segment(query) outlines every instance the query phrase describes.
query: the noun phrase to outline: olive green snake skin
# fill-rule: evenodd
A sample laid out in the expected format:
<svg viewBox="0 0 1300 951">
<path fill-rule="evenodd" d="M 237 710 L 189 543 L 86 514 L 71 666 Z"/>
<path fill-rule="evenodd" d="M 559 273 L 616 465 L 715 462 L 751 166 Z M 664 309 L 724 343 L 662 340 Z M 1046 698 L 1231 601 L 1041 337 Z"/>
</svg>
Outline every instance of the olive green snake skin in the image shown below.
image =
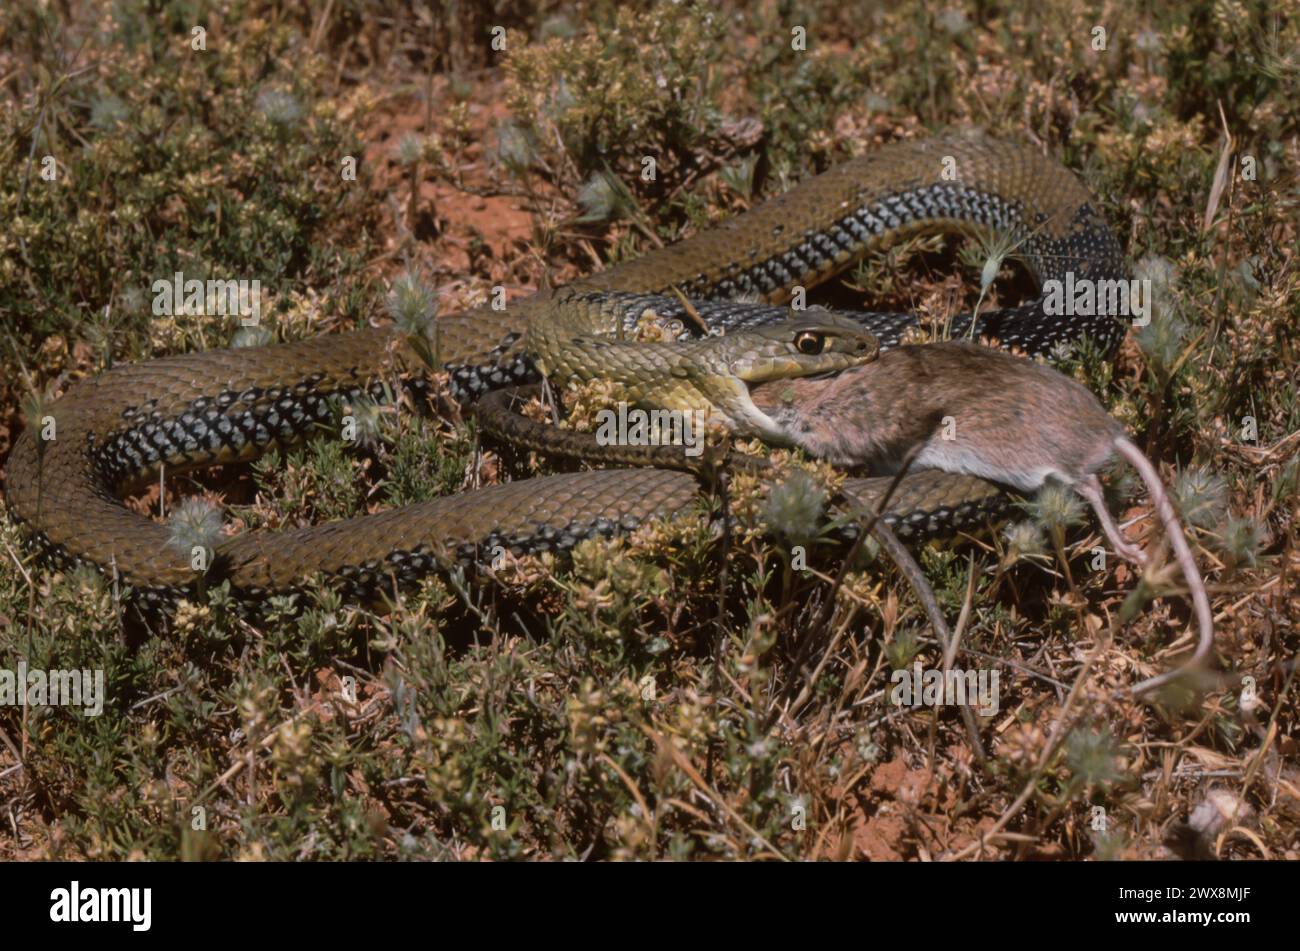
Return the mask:
<svg viewBox="0 0 1300 951">
<path fill-rule="evenodd" d="M 772 322 L 772 308 L 735 302 L 743 297 L 784 304 L 798 285 L 808 287 L 848 267 L 868 252 L 921 232 L 998 232 L 1015 238 L 1017 255 L 1040 283 L 1067 273 L 1098 280 L 1124 276 L 1122 250 L 1083 185 L 1059 164 L 1023 146 L 964 135 L 888 145 L 846 162 L 735 218 L 685 240 L 579 281 L 550 300 L 542 294 L 497 311 L 486 307 L 437 319 L 432 340 L 417 341 L 393 327 L 369 328 L 268 347 L 197 352 L 116 368 L 76 385 L 44 411 L 55 437 L 24 431 L 10 457 L 6 491 L 9 510 L 44 549 L 66 562 L 89 563 L 127 582 L 146 604 L 163 604 L 194 590 L 197 578 L 188 552 L 172 546 L 168 527 L 131 511 L 119 500 L 122 492 L 158 471 L 245 460 L 331 421 L 331 400 L 381 394 L 397 380 L 426 376 L 419 352 L 431 352 L 448 371 L 456 394 L 470 400 L 490 390 L 537 379 L 529 348 L 555 327 L 556 301 L 623 306 L 629 326 L 645 306 L 670 311 L 678 297 L 644 298 L 640 295 L 679 293 L 729 332 Z M 499 546 L 518 552 L 560 551 L 587 537 L 614 535 L 652 519 L 695 510 L 700 484 L 690 473 L 656 468 L 619 468 L 561 474 L 483 488 L 353 519 L 284 531 L 250 531 L 221 540 L 203 582 L 227 581 L 238 600 L 251 600 L 300 588 L 306 578 L 320 574 L 346 591 L 385 588 L 455 560 L 472 562 Z M 951 532 L 982 523 L 1006 498 L 997 487 L 974 478 L 919 471 L 902 480 L 885 516 L 904 539 Z M 1040 300 L 952 325 L 953 336 L 967 332 L 1039 355 L 1086 334 L 1109 350 L 1126 330 L 1114 317 L 1049 317 Z M 915 320 L 906 314 L 864 314 L 857 319 L 887 347 Z M 561 348 L 535 354 L 544 371 L 562 377 L 578 375 L 589 357 Z M 849 479 L 844 494 L 866 506 L 878 499 L 888 480 Z"/>
</svg>

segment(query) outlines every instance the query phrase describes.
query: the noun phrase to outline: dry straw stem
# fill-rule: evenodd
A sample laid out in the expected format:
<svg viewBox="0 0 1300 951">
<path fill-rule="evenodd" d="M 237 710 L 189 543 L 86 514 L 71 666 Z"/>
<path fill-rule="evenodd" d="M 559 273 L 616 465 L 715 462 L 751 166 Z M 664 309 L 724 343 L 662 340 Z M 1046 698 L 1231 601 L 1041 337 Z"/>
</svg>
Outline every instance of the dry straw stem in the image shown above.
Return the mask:
<svg viewBox="0 0 1300 951">
<path fill-rule="evenodd" d="M 676 765 L 706 798 L 746 832 L 755 841 L 759 842 L 771 853 L 770 857 L 785 861 L 790 861 L 787 856 L 747 822 L 733 809 L 724 796 L 709 784 L 671 739 L 646 725 L 642 725 L 642 729 L 660 751 L 665 751 Z"/>
<path fill-rule="evenodd" d="M 1106 639 L 1098 641 L 1086 657 L 1055 722 L 1047 743 L 1028 780 L 1018 796 L 1002 814 L 987 833 L 981 833 L 978 841 L 956 853 L 940 858 L 949 861 L 959 861 L 980 854 L 991 841 L 1008 839 L 1002 832 L 1033 795 L 1036 790 L 1041 775 L 1067 734 L 1067 727 L 1070 723 L 1069 715 L 1096 661 L 1110 641 Z"/>
<path fill-rule="evenodd" d="M 1229 130 L 1227 120 L 1220 101 L 1218 106 L 1223 128 L 1224 139 L 1208 198 L 1202 222 L 1202 231 L 1208 232 L 1213 226 L 1222 195 L 1231 177 L 1230 161 L 1234 152 L 1234 140 Z"/>
</svg>

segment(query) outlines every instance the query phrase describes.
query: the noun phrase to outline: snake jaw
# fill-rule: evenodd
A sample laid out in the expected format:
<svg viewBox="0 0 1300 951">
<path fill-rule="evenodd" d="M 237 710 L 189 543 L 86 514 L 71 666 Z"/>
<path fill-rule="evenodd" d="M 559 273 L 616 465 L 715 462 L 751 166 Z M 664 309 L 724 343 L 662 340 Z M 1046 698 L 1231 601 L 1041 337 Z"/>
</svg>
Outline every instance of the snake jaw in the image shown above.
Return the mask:
<svg viewBox="0 0 1300 951">
<path fill-rule="evenodd" d="M 785 427 L 775 419 L 764 412 L 753 402 L 748 386 L 742 384 L 739 393 L 732 405 L 730 422 L 742 421 L 741 425 L 735 425 L 734 429 L 737 434 L 747 436 L 758 436 L 769 444 L 787 447 L 795 445 Z"/>
<path fill-rule="evenodd" d="M 789 446 L 794 444 L 784 426 L 757 406 L 751 396 L 750 387 L 775 380 L 831 375 L 873 361 L 879 354 L 879 340 L 855 322 L 826 313 L 819 313 L 724 339 L 740 352 L 728 362 L 717 380 L 729 379 L 735 383 L 725 402 L 713 399 L 734 431 L 744 435 L 758 436 L 770 443 Z"/>
</svg>

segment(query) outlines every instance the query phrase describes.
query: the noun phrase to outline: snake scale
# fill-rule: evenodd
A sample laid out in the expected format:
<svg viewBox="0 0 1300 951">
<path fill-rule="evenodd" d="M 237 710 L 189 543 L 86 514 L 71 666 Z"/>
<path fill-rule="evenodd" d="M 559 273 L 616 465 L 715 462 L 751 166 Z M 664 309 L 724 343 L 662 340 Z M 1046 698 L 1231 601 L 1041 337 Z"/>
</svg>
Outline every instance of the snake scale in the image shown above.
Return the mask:
<svg viewBox="0 0 1300 951">
<path fill-rule="evenodd" d="M 674 292 L 698 303 L 727 334 L 773 321 L 772 309 L 739 300 L 786 304 L 797 286 L 811 287 L 873 251 L 913 235 L 943 232 L 998 233 L 1015 239 L 1016 253 L 1039 284 L 1067 273 L 1100 281 L 1125 275 L 1122 250 L 1084 186 L 1063 166 L 1024 146 L 972 134 L 957 135 L 893 143 L 843 163 L 746 212 L 685 240 L 579 280 L 557 295 L 540 294 L 496 311 L 486 307 L 437 318 L 432 351 L 450 375 L 454 394 L 469 400 L 496 388 L 537 380 L 538 371 L 576 373 L 591 356 L 543 348 L 558 320 L 556 298 L 597 305 L 620 301 L 629 324 L 646 301 L 667 312 L 678 298 L 640 298 Z M 252 459 L 270 446 L 295 440 L 330 418 L 332 400 L 381 395 L 394 378 L 420 376 L 426 369 L 406 332 L 385 325 L 265 347 L 196 352 L 114 368 L 74 386 L 47 409 L 57 436 L 44 442 L 30 429 L 21 435 L 10 457 L 6 491 L 10 511 L 43 549 L 67 563 L 89 563 L 126 581 L 145 605 L 168 603 L 194 589 L 196 577 L 187 553 L 171 546 L 168 527 L 127 509 L 120 496 L 158 471 Z M 653 468 L 617 468 L 553 475 L 482 488 L 366 516 L 284 531 L 250 531 L 222 540 L 205 582 L 228 581 L 237 599 L 252 600 L 299 588 L 307 577 L 320 574 L 349 593 L 430 572 L 448 556 L 470 562 L 499 545 L 518 553 L 566 549 L 584 538 L 625 532 L 649 519 L 691 511 L 698 503 L 699 481 L 687 472 Z M 918 538 L 971 528 L 1005 503 L 1001 489 L 974 478 L 922 470 L 904 478 L 885 515 L 900 536 Z M 1049 316 L 1040 297 L 1020 306 L 956 320 L 950 328 L 1040 356 L 1085 334 L 1111 352 L 1126 329 L 1116 317 Z M 856 314 L 884 347 L 895 345 L 916 319 L 909 314 Z M 879 498 L 887 479 L 849 479 L 844 495 L 867 506 Z"/>
</svg>

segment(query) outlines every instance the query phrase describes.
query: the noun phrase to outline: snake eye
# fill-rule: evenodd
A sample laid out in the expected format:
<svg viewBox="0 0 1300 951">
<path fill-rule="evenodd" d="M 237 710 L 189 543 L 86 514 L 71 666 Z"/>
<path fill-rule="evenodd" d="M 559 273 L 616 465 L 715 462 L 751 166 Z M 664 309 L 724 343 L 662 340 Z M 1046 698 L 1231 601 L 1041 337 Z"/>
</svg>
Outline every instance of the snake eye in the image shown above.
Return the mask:
<svg viewBox="0 0 1300 951">
<path fill-rule="evenodd" d="M 795 339 L 795 345 L 799 352 L 805 355 L 818 355 L 824 351 L 826 340 L 823 334 L 811 332 L 800 332 Z"/>
</svg>

